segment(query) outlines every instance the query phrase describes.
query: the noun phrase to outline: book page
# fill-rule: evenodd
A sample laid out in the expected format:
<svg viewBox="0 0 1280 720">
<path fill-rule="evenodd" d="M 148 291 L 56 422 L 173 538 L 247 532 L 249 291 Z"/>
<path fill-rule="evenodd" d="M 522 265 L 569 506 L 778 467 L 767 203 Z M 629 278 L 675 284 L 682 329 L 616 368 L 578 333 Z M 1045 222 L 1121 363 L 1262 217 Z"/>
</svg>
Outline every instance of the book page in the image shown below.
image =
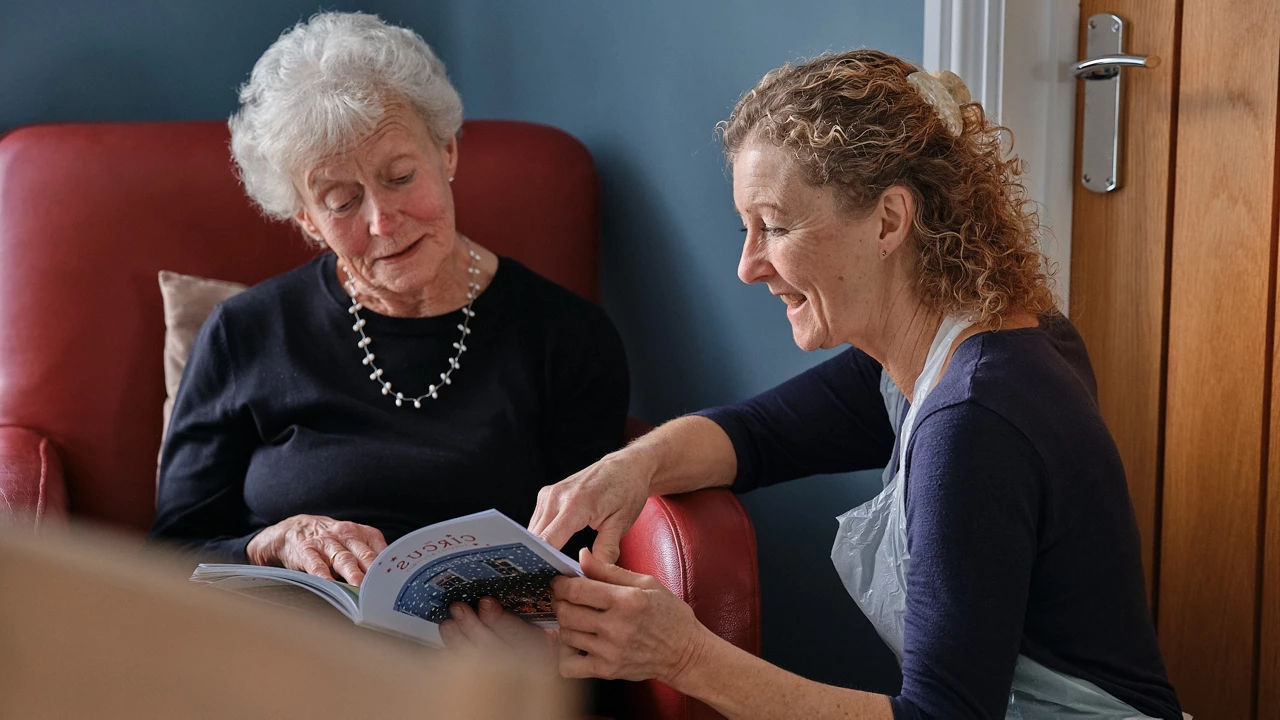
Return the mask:
<svg viewBox="0 0 1280 720">
<path fill-rule="evenodd" d="M 304 589 L 327 602 L 355 622 L 360 619 L 359 599 L 360 589 L 346 583 L 325 579 L 302 572 L 283 568 L 240 564 L 215 564 L 203 563 L 198 565 L 190 579 L 215 585 L 230 590 L 283 604 L 297 605 L 301 602 L 296 595 L 269 592 L 266 588 L 272 585 L 281 585 Z"/>
<path fill-rule="evenodd" d="M 402 537 L 382 552 L 367 573 L 361 592 L 361 610 L 364 622 L 440 645 L 438 623 L 449 617 L 449 607 L 458 601 L 474 605 L 483 596 L 495 597 L 506 609 L 536 624 L 554 627 L 555 619 L 551 607 L 550 580 L 557 575 L 582 575 L 579 565 L 499 512 L 490 510 L 424 528 Z"/>
<path fill-rule="evenodd" d="M 332 614 L 334 608 L 338 608 L 346 616 L 348 612 L 336 604 L 329 596 L 317 593 L 312 588 L 288 582 L 281 582 L 275 579 L 247 576 L 237 576 L 207 581 L 210 585 L 258 600 L 289 608 Z"/>
</svg>

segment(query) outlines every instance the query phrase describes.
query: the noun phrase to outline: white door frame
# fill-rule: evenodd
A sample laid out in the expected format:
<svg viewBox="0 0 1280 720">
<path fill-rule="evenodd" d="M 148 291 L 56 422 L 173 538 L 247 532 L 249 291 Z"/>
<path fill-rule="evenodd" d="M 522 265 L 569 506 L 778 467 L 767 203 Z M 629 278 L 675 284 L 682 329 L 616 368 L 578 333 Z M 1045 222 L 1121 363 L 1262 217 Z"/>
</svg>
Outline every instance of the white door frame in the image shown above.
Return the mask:
<svg viewBox="0 0 1280 720">
<path fill-rule="evenodd" d="M 1044 233 L 1041 246 L 1056 272 L 1056 294 L 1065 313 L 1069 297 L 1074 145 L 1075 83 L 1068 68 L 1076 59 L 1080 0 L 925 0 L 923 62 L 926 69 L 955 71 L 967 83 L 975 100 L 981 102 L 987 115 L 1010 129 L 1015 137 L 1014 150 L 1026 164 L 1023 179 L 1029 199 L 1037 204 Z"/>
</svg>

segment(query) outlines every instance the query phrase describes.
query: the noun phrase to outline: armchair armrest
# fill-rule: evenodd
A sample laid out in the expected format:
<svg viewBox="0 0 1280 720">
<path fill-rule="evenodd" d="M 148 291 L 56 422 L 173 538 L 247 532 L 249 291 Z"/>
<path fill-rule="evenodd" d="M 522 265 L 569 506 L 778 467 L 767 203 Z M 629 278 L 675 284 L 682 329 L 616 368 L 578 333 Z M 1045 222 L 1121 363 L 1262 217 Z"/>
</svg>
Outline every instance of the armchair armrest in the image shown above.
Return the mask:
<svg viewBox="0 0 1280 720">
<path fill-rule="evenodd" d="M 634 525 L 621 542 L 619 565 L 636 572 L 652 575 L 692 607 L 698 619 L 712 631 L 741 648 L 759 656 L 761 646 L 760 605 L 756 545 L 753 527 L 737 497 L 727 489 L 715 488 L 680 495 L 651 497 Z M 702 703 L 682 695 L 658 681 L 631 684 L 628 703 L 635 717 L 674 719 L 717 718 L 722 717 Z"/>
<path fill-rule="evenodd" d="M 48 518 L 65 518 L 67 511 L 67 496 L 62 464 L 56 451 L 49 439 L 30 429 L 18 426 L 2 426 L 0 430 L 0 516 L 29 516 L 34 527 L 38 527 Z"/>
</svg>

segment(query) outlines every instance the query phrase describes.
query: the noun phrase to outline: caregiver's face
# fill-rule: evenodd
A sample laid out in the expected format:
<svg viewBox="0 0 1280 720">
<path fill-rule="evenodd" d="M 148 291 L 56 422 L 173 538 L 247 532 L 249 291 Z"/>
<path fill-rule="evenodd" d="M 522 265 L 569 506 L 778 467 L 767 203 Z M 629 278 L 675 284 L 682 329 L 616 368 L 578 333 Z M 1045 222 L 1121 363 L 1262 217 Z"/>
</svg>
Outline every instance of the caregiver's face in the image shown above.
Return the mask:
<svg viewBox="0 0 1280 720">
<path fill-rule="evenodd" d="M 869 324 L 879 266 L 874 233 L 874 217 L 859 219 L 841 208 L 833 188 L 812 186 L 804 180 L 801 169 L 786 151 L 761 140 L 745 145 L 733 159 L 734 200 L 746 233 L 737 276 L 745 283 L 762 282 L 784 302 L 796 344 L 806 351 L 854 341 Z"/>
</svg>

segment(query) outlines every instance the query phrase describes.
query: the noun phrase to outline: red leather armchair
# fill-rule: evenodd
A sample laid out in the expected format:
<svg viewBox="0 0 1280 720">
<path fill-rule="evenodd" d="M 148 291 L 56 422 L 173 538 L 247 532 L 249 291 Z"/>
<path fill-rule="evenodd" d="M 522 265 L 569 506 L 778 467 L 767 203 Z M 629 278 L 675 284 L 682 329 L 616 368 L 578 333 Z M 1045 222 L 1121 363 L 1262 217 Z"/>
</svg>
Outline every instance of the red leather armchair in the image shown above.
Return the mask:
<svg viewBox="0 0 1280 720">
<path fill-rule="evenodd" d="M 23 514 L 37 525 L 65 517 L 111 525 L 142 536 L 153 515 L 155 462 L 161 432 L 163 315 L 156 271 L 162 270 L 253 283 L 298 265 L 316 252 L 293 227 L 264 220 L 244 196 L 230 165 L 226 127 L 218 122 L 41 125 L 17 129 L 0 139 L 0 417 L 0 514 Z M 592 300 L 598 300 L 598 191 L 593 163 L 585 147 L 563 132 L 543 126 L 505 121 L 471 121 L 464 124 L 454 190 L 459 228 L 471 237 Z M 692 606 L 707 626 L 751 652 L 760 652 L 759 607 L 753 530 L 739 503 L 725 490 L 652 500 L 624 543 L 622 564 L 657 577 Z M 653 682 L 632 687 L 634 716 L 670 718 L 716 717 L 709 709 Z"/>
</svg>

